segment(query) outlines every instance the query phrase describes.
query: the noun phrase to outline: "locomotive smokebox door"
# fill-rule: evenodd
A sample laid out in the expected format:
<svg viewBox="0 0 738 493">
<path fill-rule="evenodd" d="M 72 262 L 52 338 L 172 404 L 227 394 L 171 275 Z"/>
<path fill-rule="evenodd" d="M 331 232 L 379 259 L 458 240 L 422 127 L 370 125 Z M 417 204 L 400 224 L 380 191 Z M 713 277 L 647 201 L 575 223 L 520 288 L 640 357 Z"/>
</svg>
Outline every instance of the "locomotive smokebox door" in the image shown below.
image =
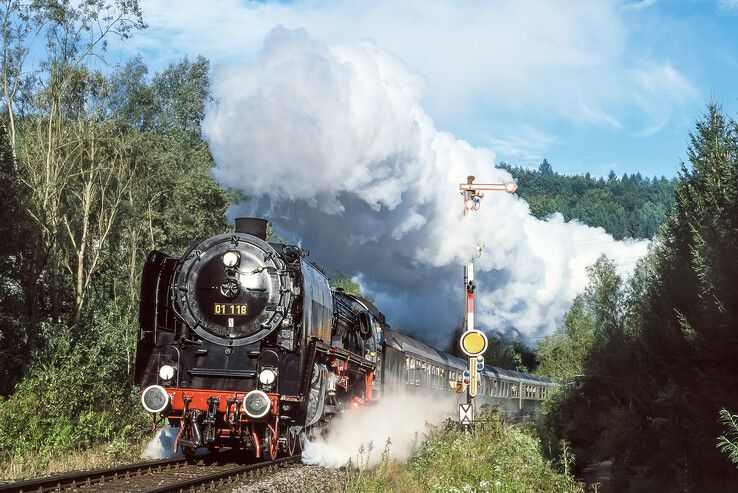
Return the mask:
<svg viewBox="0 0 738 493">
<path fill-rule="evenodd" d="M 216 344 L 230 346 L 243 346 L 263 339 L 280 325 L 291 306 L 291 281 L 282 259 L 272 246 L 255 235 L 238 232 L 221 235 L 203 241 L 182 260 L 175 279 L 176 305 L 187 325 L 202 338 Z M 240 219 L 239 226 L 262 236 L 266 234 L 266 220 Z"/>
</svg>

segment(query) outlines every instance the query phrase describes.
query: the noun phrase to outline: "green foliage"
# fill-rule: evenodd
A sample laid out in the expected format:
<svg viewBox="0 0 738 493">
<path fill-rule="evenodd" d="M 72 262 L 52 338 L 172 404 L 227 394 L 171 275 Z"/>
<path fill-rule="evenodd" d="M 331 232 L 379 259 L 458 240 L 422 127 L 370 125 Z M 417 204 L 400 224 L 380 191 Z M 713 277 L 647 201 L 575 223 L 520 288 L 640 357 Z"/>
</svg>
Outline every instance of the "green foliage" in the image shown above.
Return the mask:
<svg viewBox="0 0 738 493">
<path fill-rule="evenodd" d="M 537 351 L 540 364 L 537 370 L 539 374 L 567 380 L 583 374 L 584 368 L 584 362 L 594 340 L 594 331 L 595 327 L 591 315 L 587 312 L 582 296 L 578 296 L 574 301 L 561 326 L 552 334 L 540 341 Z"/>
<path fill-rule="evenodd" d="M 674 181 L 664 178 L 644 178 L 638 173 L 629 176 L 625 174 L 619 180 L 612 170 L 607 180 L 592 178 L 589 174 L 572 176 L 562 175 L 554 172 L 550 163 L 545 158 L 537 170 L 500 163 L 499 167 L 509 170 L 518 185 L 518 194 L 528 202 L 532 213 L 539 218 L 546 218 L 558 212 L 568 221 L 575 219 L 591 226 L 602 227 L 617 239 L 628 237 L 641 238 L 652 238 L 664 222 L 674 203 L 673 193 Z"/>
<path fill-rule="evenodd" d="M 727 432 L 725 434 L 718 437 L 717 448 L 722 452 L 726 454 L 732 463 L 738 467 L 738 415 L 734 415 L 725 409 L 721 409 L 720 414 L 720 421 L 723 426 L 727 428 Z"/>
<path fill-rule="evenodd" d="M 566 380 L 583 375 L 586 361 L 595 341 L 602 337 L 601 333 L 615 334 L 622 331 L 623 312 L 624 308 L 622 300 L 624 295 L 622 279 L 617 275 L 615 263 L 602 255 L 592 266 L 588 267 L 589 283 L 584 293 L 576 297 L 561 326 L 551 335 L 544 338 L 537 347 L 537 356 L 540 362 L 537 373 Z"/>
<path fill-rule="evenodd" d="M 347 491 L 367 492 L 396 491 L 423 492 L 544 492 L 583 492 L 582 485 L 575 482 L 571 476 L 558 472 L 542 457 L 537 438 L 530 431 L 521 427 L 504 425 L 499 415 L 484 413 L 484 420 L 474 427 L 470 433 L 466 433 L 452 422 L 430 434 L 426 442 L 406 464 L 399 464 L 388 459 L 386 449 L 377 469 L 370 469 L 364 464 L 348 473 Z"/>
<path fill-rule="evenodd" d="M 676 187 L 675 205 L 650 255 L 639 263 L 635 274 L 624 287 L 613 274 L 593 276 L 585 297 L 593 302 L 586 318 L 580 314 L 581 306 L 575 305 L 566 320 L 581 323 L 592 330 L 572 331 L 565 325 L 542 349 L 543 368 L 571 376 L 580 367 L 584 376 L 547 403 L 546 434 L 549 444 L 562 437 L 570 441 L 581 465 L 613 457 L 618 491 L 726 491 L 738 481 L 738 473 L 720 456 L 714 440 L 722 435 L 721 449 L 729 453 L 734 435 L 724 433 L 714 418 L 721 409 L 738 408 L 736 337 L 738 322 L 738 172 L 738 123 L 724 116 L 716 105 L 711 105 L 697 124 L 688 150 L 689 164 L 683 165 Z M 594 338 L 582 359 L 580 351 L 581 332 Z"/>
<path fill-rule="evenodd" d="M 335 271 L 330 274 L 329 279 L 330 288 L 334 289 L 341 288 L 348 294 L 358 296 L 362 296 L 361 287 L 358 281 L 354 278 L 342 273 Z"/>
<path fill-rule="evenodd" d="M 501 368 L 524 372 L 531 372 L 536 370 L 539 363 L 535 352 L 519 340 L 511 340 L 491 334 L 488 334 L 489 347 L 484 354 L 485 364 Z"/>
<path fill-rule="evenodd" d="M 23 295 L 24 285 L 29 274 L 24 268 L 27 255 L 31 250 L 30 240 L 33 236 L 28 233 L 31 221 L 23 205 L 24 191 L 16 170 L 5 126 L 0 127 L 0 190 L 2 190 L 2 204 L 0 204 L 0 396 L 9 394 L 20 377 L 16 371 L 29 356 L 36 338 L 34 332 L 28 328 L 26 308 Z"/>
<path fill-rule="evenodd" d="M 99 447 L 102 442 L 112 443 L 113 456 L 140 433 L 144 417 L 131 378 L 137 327 L 139 277 L 145 257 L 152 248 L 179 255 L 192 240 L 226 231 L 225 210 L 237 195 L 221 187 L 212 176 L 213 158 L 199 131 L 208 97 L 209 63 L 205 58 L 184 59 L 149 77 L 148 69 L 139 57 L 118 71 L 106 74 L 97 70 L 111 35 L 124 39 L 143 26 L 138 1 L 95 0 L 81 3 L 7 2 L 0 9 L 6 27 L 1 34 L 10 55 L 0 61 L 3 107 L 0 117 L 0 183 L 4 193 L 0 216 L 0 395 L 8 396 L 0 402 L 0 460 L 4 464 L 47 463 L 63 452 Z M 39 70 L 24 70 L 23 61 L 32 50 Z M 45 44 L 32 46 L 34 31 Z"/>
<path fill-rule="evenodd" d="M 37 460 L 48 460 L 50 455 L 63 450 L 84 449 L 95 443 L 140 435 L 146 424 L 147 419 L 128 377 L 129 355 L 124 349 L 130 342 L 124 340 L 121 326 L 135 327 L 136 320 L 129 317 L 126 308 L 110 302 L 103 306 L 89 327 L 81 335 L 66 325 L 43 325 L 47 335 L 48 344 L 36 352 L 32 365 L 12 396 L 0 403 L 0 455 L 4 460 L 33 453 Z"/>
</svg>

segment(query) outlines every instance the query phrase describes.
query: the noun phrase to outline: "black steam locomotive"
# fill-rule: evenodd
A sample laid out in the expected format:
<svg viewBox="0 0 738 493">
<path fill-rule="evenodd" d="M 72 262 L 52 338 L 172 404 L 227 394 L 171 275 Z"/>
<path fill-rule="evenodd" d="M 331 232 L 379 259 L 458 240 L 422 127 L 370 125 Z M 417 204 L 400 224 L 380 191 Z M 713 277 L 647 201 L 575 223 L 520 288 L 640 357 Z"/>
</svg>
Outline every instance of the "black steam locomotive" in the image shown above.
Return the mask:
<svg viewBox="0 0 738 493">
<path fill-rule="evenodd" d="M 264 219 L 237 218 L 235 232 L 219 235 L 194 244 L 178 259 L 157 251 L 150 252 L 142 276 L 139 336 L 136 355 L 135 381 L 142 390 L 141 402 L 147 411 L 165 418 L 180 431 L 174 444 L 190 457 L 198 447 L 227 447 L 251 451 L 255 458 L 275 459 L 280 452 L 291 455 L 301 450 L 306 434 L 325 425 L 330 419 L 351 409 L 366 406 L 385 392 L 421 388 L 425 391 L 451 392 L 449 381 L 461 380 L 467 363 L 389 329 L 382 314 L 366 299 L 330 289 L 326 275 L 306 260 L 307 252 L 298 246 L 266 242 L 267 223 Z M 551 383 L 545 379 L 493 368 L 482 372 L 481 397 L 520 411 L 533 411 Z"/>
</svg>

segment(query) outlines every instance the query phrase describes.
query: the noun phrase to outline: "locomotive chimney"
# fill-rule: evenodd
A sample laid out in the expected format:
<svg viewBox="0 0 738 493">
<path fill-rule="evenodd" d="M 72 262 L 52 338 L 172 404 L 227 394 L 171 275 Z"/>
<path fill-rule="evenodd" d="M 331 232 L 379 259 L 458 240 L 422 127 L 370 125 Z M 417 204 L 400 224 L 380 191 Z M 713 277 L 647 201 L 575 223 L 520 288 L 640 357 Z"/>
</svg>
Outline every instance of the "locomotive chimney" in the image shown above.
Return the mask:
<svg viewBox="0 0 738 493">
<path fill-rule="evenodd" d="M 263 240 L 266 240 L 268 220 L 267 219 L 246 217 L 248 218 L 235 218 L 235 232 L 247 234 L 258 237 Z"/>
</svg>

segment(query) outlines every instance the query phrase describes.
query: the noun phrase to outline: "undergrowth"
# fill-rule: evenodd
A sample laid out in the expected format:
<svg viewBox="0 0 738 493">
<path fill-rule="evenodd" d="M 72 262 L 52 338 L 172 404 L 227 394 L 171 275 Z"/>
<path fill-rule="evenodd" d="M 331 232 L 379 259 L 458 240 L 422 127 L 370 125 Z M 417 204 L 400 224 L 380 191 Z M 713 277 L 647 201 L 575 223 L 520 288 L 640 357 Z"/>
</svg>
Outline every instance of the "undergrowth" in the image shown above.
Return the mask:
<svg viewBox="0 0 738 493">
<path fill-rule="evenodd" d="M 485 414 L 482 421 L 476 424 L 470 432 L 465 432 L 455 423 L 449 423 L 430 432 L 424 445 L 420 447 L 406 464 L 389 459 L 390 442 L 386 443 L 379 464 L 373 468 L 369 467 L 371 451 L 359 455 L 359 460 L 348 470 L 345 488 L 346 492 L 482 492 L 527 493 L 531 492 L 576 493 L 585 491 L 583 485 L 575 481 L 570 475 L 557 471 L 553 465 L 543 457 L 538 440 L 532 428 L 513 425 L 505 425 L 497 414 Z"/>
<path fill-rule="evenodd" d="M 131 384 L 129 375 L 130 355 L 125 350 L 129 345 L 125 334 L 135 334 L 133 322 L 124 316 L 124 308 L 111 302 L 106 305 L 107 311 L 96 316 L 92 325 L 84 330 L 63 325 L 45 325 L 47 345 L 34 354 L 24 376 L 9 398 L 0 398 L 0 478 L 11 479 L 71 469 L 86 469 L 128 460 L 142 449 L 137 444 L 144 439 L 149 418 L 141 407 L 139 393 Z"/>
</svg>

